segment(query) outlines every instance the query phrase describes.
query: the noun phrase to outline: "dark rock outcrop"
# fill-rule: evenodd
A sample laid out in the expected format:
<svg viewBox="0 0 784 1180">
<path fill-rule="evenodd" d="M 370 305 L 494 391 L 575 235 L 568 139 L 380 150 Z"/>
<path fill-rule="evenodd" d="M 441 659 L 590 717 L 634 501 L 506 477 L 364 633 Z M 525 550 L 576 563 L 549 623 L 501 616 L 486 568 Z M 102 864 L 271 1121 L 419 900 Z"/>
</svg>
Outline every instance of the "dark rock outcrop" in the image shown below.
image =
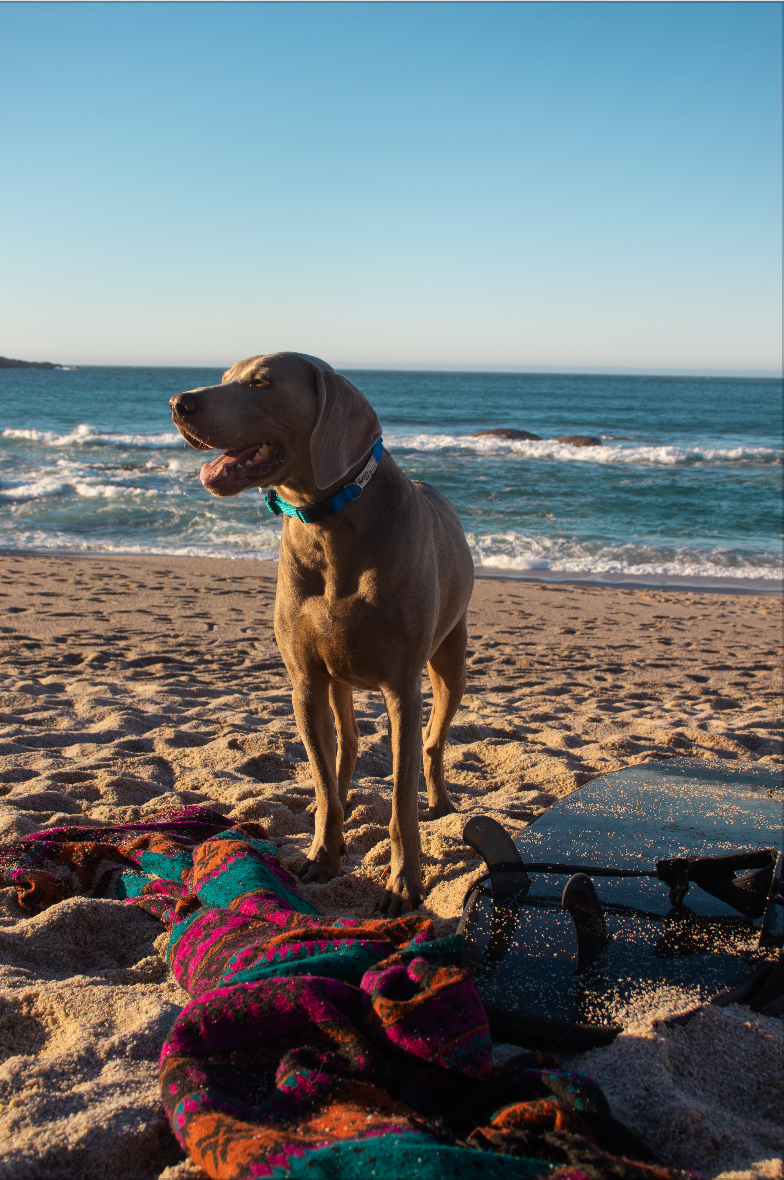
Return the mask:
<svg viewBox="0 0 784 1180">
<path fill-rule="evenodd" d="M 53 370 L 62 367 L 62 366 L 49 362 L 32 362 L 8 358 L 0 356 L 0 369 L 10 369 L 31 368 L 47 370 Z"/>
<path fill-rule="evenodd" d="M 525 431 L 512 428 L 493 428 L 474 432 L 471 437 L 495 437 L 508 440 L 519 440 L 542 441 L 541 436 Z M 602 446 L 602 441 L 599 437 L 584 435 L 571 435 L 569 436 L 560 436 L 556 439 L 559 443 L 582 447 Z"/>
<path fill-rule="evenodd" d="M 479 431 L 474 433 L 471 437 L 478 437 L 491 436 L 509 440 L 522 440 L 541 441 L 541 436 L 525 431 L 509 428 L 494 428 Z"/>
<path fill-rule="evenodd" d="M 571 436 L 559 436 L 556 441 L 560 443 L 580 447 L 593 447 L 602 445 L 601 439 L 595 436 L 579 435 Z"/>
</svg>

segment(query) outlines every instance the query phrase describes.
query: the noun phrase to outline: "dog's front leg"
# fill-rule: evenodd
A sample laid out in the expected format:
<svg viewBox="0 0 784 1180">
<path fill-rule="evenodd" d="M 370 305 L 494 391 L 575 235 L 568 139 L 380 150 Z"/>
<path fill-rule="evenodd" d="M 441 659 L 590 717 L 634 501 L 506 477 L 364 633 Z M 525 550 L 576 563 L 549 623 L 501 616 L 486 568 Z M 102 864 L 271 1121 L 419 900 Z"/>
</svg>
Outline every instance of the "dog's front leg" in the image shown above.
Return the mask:
<svg viewBox="0 0 784 1180">
<path fill-rule="evenodd" d="M 415 909 L 422 903 L 424 892 L 421 874 L 418 807 L 418 791 L 421 756 L 422 705 L 421 680 L 417 679 L 403 691 L 383 689 L 389 721 L 394 780 L 392 817 L 390 825 L 391 851 L 390 874 L 387 887 L 379 907 L 382 912 L 393 918 L 406 911 Z"/>
<path fill-rule="evenodd" d="M 343 840 L 343 811 L 337 788 L 335 734 L 332 712 L 329 703 L 329 689 L 326 677 L 319 676 L 302 683 L 295 683 L 292 700 L 297 725 L 307 753 L 314 783 L 316 799 L 315 835 L 307 858 L 296 873 L 306 883 L 314 881 L 327 882 L 340 874 L 341 858 L 345 848 Z"/>
<path fill-rule="evenodd" d="M 356 721 L 353 703 L 353 691 L 350 685 L 339 681 L 331 681 L 329 692 L 330 703 L 334 715 L 337 734 L 337 778 L 338 792 L 345 818 L 348 813 L 348 792 L 356 763 L 358 751 L 359 730 Z"/>
</svg>

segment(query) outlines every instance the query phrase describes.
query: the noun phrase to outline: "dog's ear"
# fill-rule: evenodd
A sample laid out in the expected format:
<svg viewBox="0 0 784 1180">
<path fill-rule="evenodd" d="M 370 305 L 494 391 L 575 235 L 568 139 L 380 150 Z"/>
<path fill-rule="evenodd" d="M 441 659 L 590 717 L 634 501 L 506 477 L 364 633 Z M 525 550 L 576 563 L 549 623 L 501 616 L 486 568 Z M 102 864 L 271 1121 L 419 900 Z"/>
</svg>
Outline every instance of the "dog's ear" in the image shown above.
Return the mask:
<svg viewBox="0 0 784 1180">
<path fill-rule="evenodd" d="M 314 373 L 318 404 L 316 423 L 311 436 L 310 445 L 312 465 L 316 484 L 321 489 L 327 488 L 345 476 L 349 470 L 365 457 L 381 434 L 381 427 L 377 415 L 363 393 L 345 377 L 333 372 L 325 372 L 317 368 Z"/>
</svg>

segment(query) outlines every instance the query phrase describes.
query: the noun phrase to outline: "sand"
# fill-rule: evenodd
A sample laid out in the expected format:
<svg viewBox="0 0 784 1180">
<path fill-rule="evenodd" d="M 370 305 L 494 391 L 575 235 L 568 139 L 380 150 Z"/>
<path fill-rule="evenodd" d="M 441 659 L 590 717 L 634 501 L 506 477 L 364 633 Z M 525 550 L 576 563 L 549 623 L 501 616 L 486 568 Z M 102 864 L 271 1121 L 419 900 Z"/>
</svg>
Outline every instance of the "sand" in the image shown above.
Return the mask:
<svg viewBox="0 0 784 1180">
<path fill-rule="evenodd" d="M 4 555 L 0 595 L 0 842 L 63 823 L 93 825 L 130 821 L 172 805 L 203 802 L 232 817 L 267 823 L 285 864 L 295 867 L 308 846 L 313 825 L 311 776 L 291 713 L 288 681 L 270 627 L 277 569 L 274 563 L 142 557 Z M 421 826 L 427 910 L 444 932 L 454 929 L 462 896 L 480 864 L 460 838 L 470 814 L 494 814 L 514 835 L 554 802 L 600 773 L 674 754 L 782 765 L 780 700 L 781 606 L 775 597 L 479 580 L 469 616 L 469 685 L 450 737 L 446 781 L 459 813 Z M 160 959 L 161 928 L 152 918 L 116 902 L 74 898 L 37 917 L 25 916 L 8 889 L 0 891 L 0 1179 L 83 1178 L 87 1180 L 196 1180 L 202 1174 L 183 1159 L 157 1102 L 157 1057 L 167 1026 L 186 999 Z M 782 1022 L 735 1006 L 704 1013 L 683 1027 L 666 1023 L 690 998 L 662 992 L 641 1012 L 630 1013 L 614 1046 L 569 1060 L 603 1085 L 618 1115 L 646 1139 L 664 1163 L 718 1176 L 781 1177 Z M 381 696 L 362 693 L 355 697 L 361 742 L 346 828 L 346 875 L 305 892 L 323 912 L 370 914 L 382 890 L 391 803 L 390 756 Z"/>
</svg>

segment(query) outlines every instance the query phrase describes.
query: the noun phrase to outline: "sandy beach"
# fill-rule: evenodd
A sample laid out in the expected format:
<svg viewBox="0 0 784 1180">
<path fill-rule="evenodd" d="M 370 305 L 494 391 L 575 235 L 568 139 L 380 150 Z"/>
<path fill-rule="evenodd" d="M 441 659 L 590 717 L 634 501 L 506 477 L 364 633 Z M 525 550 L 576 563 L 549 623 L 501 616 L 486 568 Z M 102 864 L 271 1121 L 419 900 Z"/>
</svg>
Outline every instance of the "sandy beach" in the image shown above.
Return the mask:
<svg viewBox="0 0 784 1180">
<path fill-rule="evenodd" d="M 172 806 L 203 802 L 232 818 L 264 822 L 288 867 L 297 867 L 311 839 L 313 800 L 308 764 L 294 724 L 288 679 L 272 635 L 275 563 L 205 559 L 5 554 L 1 592 L 0 842 L 51 826 L 121 824 Z M 451 732 L 445 775 L 458 813 L 420 826 L 428 911 L 444 932 L 454 930 L 463 894 L 480 864 L 460 836 L 470 814 L 492 814 L 515 835 L 555 801 L 604 772 L 674 754 L 784 766 L 781 737 L 781 602 L 772 596 L 488 580 L 477 581 L 469 617 L 469 681 Z M 76 898 L 32 918 L 18 907 L 13 890 L 2 889 L 0 901 L 0 1178 L 72 1177 L 147 1180 L 203 1176 L 182 1158 L 157 1099 L 157 1059 L 163 1035 L 187 996 L 170 977 L 158 950 L 166 937 L 152 917 L 119 902 Z M 662 993 L 656 1007 L 634 1015 L 614 1045 L 571 1061 L 602 1084 L 618 1116 L 645 1138 L 663 1163 L 711 1176 L 781 1177 L 782 1021 L 735 1006 L 701 1015 L 682 1028 L 661 1023 L 682 1001 Z M 346 825 L 346 874 L 327 885 L 305 886 L 307 897 L 326 914 L 371 914 L 382 891 L 391 809 L 391 764 L 381 695 L 357 693 L 354 700 L 362 739 Z"/>
</svg>

